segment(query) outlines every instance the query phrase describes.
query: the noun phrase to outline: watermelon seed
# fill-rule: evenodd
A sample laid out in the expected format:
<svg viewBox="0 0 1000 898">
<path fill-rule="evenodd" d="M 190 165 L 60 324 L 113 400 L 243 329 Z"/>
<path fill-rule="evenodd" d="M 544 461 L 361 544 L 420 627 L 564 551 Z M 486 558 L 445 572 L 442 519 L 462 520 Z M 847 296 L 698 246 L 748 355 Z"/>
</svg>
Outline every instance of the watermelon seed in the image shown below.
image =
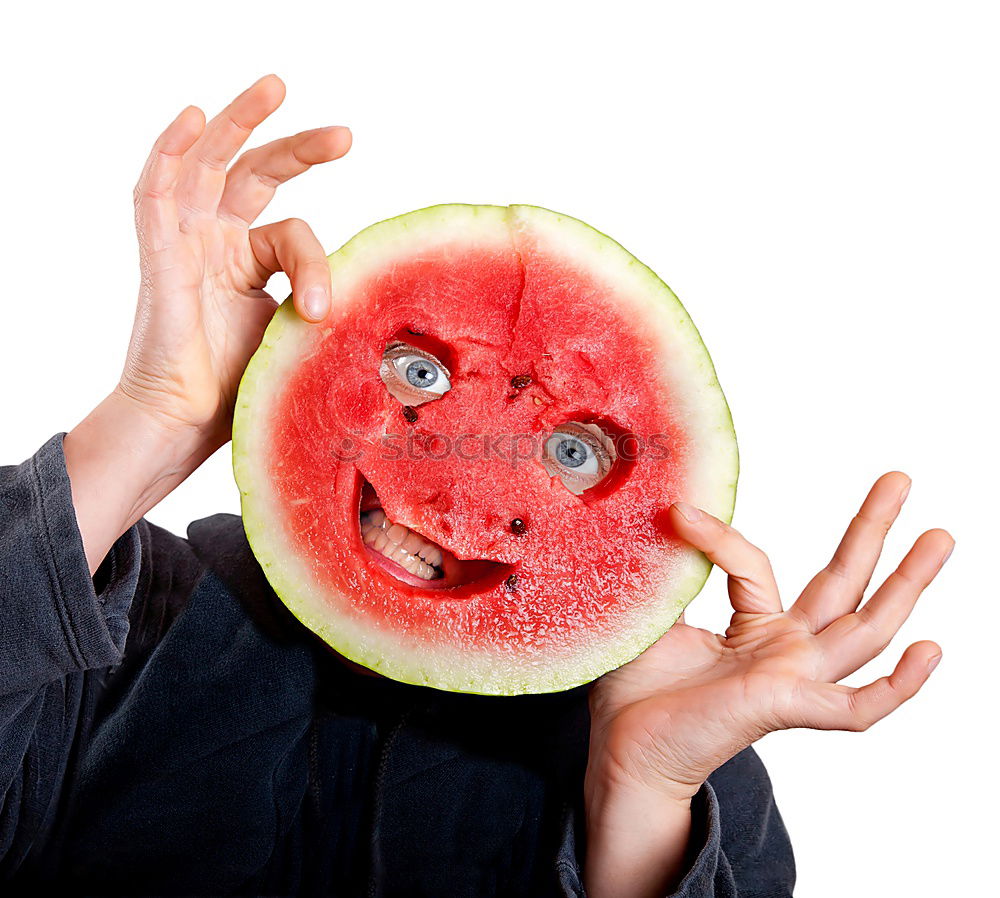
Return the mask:
<svg viewBox="0 0 1000 898">
<path fill-rule="evenodd" d="M 403 416 L 408 423 L 415 423 L 418 419 L 418 413 L 412 406 L 403 406 L 402 410 Z"/>
<path fill-rule="evenodd" d="M 532 383 L 532 378 L 530 374 L 521 374 L 512 378 L 510 382 L 512 387 L 516 389 L 523 389 Z"/>
<path fill-rule="evenodd" d="M 511 573 L 505 581 L 505 586 L 508 591 L 512 591 L 516 590 L 517 586 L 517 578 L 516 574 Z"/>
<path fill-rule="evenodd" d="M 511 532 L 515 535 L 523 535 L 527 529 L 526 523 L 520 518 L 515 518 L 510 523 Z"/>
</svg>

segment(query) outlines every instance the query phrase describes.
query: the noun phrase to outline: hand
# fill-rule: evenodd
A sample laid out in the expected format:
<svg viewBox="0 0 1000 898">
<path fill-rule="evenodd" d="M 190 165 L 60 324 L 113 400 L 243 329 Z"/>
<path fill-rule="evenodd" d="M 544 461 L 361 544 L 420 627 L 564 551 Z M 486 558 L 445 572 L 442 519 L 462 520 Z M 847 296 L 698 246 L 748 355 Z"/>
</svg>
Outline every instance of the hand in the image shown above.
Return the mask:
<svg viewBox="0 0 1000 898">
<path fill-rule="evenodd" d="M 305 131 L 244 152 L 227 172 L 227 166 L 255 128 L 282 103 L 285 87 L 275 74 L 260 78 L 206 125 L 201 109 L 187 106 L 157 139 L 135 188 L 135 218 L 140 250 L 141 285 L 133 335 L 118 391 L 169 428 L 192 429 L 214 449 L 229 440 L 232 412 L 239 381 L 278 303 L 263 288 L 274 271 L 288 271 L 296 309 L 307 321 L 321 321 L 329 310 L 331 286 L 326 255 L 309 226 L 295 218 L 250 229 L 273 196 L 278 185 L 320 163 L 343 156 L 352 144 L 349 130 L 340 126 Z"/>
<path fill-rule="evenodd" d="M 918 692 L 941 657 L 941 648 L 927 640 L 909 646 L 891 674 L 859 688 L 837 684 L 884 650 L 951 552 L 955 541 L 945 530 L 935 529 L 922 533 L 897 568 L 862 606 L 862 601 L 889 530 L 909 490 L 909 479 L 900 472 L 889 472 L 876 481 L 828 565 L 813 578 L 791 608 L 784 612 L 768 557 L 733 528 L 705 512 L 689 522 L 679 502 L 670 508 L 671 521 L 679 536 L 728 573 L 728 591 L 735 614 L 724 636 L 686 625 L 682 618 L 638 658 L 601 678 L 591 690 L 591 749 L 585 786 L 588 809 L 588 846 L 613 843 L 629 825 L 651 811 L 664 821 L 663 831 L 682 832 L 683 810 L 711 772 L 767 732 L 792 727 L 863 731 Z M 653 856 L 672 858 L 674 868 L 650 886 L 650 895 L 676 874 L 681 854 L 661 850 Z M 602 868 L 592 874 L 595 881 L 610 882 L 607 862 L 591 859 L 588 847 L 588 867 Z"/>
<path fill-rule="evenodd" d="M 227 166 L 253 130 L 283 101 L 284 85 L 276 75 L 263 76 L 207 124 L 200 108 L 187 106 L 157 139 L 135 188 L 135 218 L 140 251 L 141 283 L 134 327 L 124 370 L 118 386 L 64 438 L 63 445 L 79 530 L 90 571 L 94 572 L 116 539 L 230 438 L 232 413 L 240 378 L 278 304 L 263 288 L 274 271 L 289 272 L 296 311 L 310 322 L 323 320 L 330 308 L 330 272 L 324 251 L 309 227 L 298 218 L 250 229 L 281 184 L 316 164 L 343 156 L 350 148 L 351 133 L 341 126 L 308 130 L 247 151 L 227 170 Z"/>
</svg>

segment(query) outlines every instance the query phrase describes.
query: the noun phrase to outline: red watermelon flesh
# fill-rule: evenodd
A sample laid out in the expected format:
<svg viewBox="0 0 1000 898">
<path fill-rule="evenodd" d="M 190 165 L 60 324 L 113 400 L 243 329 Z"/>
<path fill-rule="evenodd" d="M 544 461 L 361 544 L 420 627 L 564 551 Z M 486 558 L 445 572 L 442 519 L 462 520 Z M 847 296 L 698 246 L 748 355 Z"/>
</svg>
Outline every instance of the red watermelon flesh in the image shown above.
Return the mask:
<svg viewBox="0 0 1000 898">
<path fill-rule="evenodd" d="M 303 621 L 342 654 L 391 677 L 450 690 L 507 694 L 569 689 L 629 660 L 666 630 L 704 583 L 710 565 L 671 532 L 665 509 L 682 498 L 731 520 L 738 464 L 731 419 L 709 356 L 684 309 L 665 285 L 614 242 L 576 220 L 534 207 L 441 206 L 404 215 L 368 229 L 330 257 L 336 308 L 321 326 L 300 322 L 287 301 L 275 317 L 241 385 L 234 431 L 234 460 L 248 538 L 277 593 Z M 618 450 L 603 481 L 577 495 L 541 461 L 547 437 L 569 422 L 598 426 Z M 440 361 L 451 387 L 438 397 L 409 408 L 392 395 L 378 373 L 386 349 L 400 341 Z M 373 518 L 437 564 L 414 560 L 419 577 L 364 542 Z"/>
</svg>

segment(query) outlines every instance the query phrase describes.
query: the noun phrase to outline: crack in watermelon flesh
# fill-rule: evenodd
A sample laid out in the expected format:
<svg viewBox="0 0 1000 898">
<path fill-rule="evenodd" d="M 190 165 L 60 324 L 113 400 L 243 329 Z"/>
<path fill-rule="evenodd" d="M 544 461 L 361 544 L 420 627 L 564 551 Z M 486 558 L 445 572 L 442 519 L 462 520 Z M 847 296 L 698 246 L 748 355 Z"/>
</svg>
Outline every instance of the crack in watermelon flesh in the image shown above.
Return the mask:
<svg viewBox="0 0 1000 898">
<path fill-rule="evenodd" d="M 249 444 L 241 486 L 248 537 L 278 593 L 308 626 L 351 659 L 399 679 L 455 690 L 497 693 L 550 691 L 582 683 L 633 657 L 668 627 L 705 582 L 708 560 L 675 537 L 665 511 L 674 500 L 686 499 L 730 521 L 738 466 L 731 419 L 711 362 L 692 323 L 669 289 L 615 243 L 573 219 L 531 207 L 444 207 L 423 210 L 372 227 L 331 257 L 336 309 L 322 326 L 310 326 L 279 310 L 241 386 L 241 408 L 254 384 L 254 421 L 239 448 L 240 407 L 234 432 L 234 454 Z M 577 497 L 543 468 L 539 457 L 545 436 L 569 421 L 598 422 L 612 437 L 642 448 L 617 462 L 607 481 Z M 450 370 L 452 388 L 408 420 L 378 376 L 383 351 L 401 338 L 436 355 Z M 442 549 L 441 583 L 423 580 L 364 544 L 360 518 L 375 502 L 393 522 Z M 512 380 L 528 375 L 528 385 L 512 390 Z M 526 523 L 523 534 L 511 530 L 514 518 Z"/>
</svg>

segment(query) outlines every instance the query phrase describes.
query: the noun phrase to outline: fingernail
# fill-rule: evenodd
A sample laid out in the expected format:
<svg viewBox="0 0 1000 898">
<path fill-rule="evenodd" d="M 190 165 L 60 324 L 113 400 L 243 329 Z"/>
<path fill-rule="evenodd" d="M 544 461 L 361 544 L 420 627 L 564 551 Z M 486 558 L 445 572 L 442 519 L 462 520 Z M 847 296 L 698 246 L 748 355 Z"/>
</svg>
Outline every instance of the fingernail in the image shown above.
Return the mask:
<svg viewBox="0 0 1000 898">
<path fill-rule="evenodd" d="M 303 300 L 303 305 L 306 312 L 309 317 L 317 321 L 322 319 L 326 316 L 327 310 L 327 299 L 326 292 L 320 287 L 310 287 L 305 293 Z"/>
<path fill-rule="evenodd" d="M 910 481 L 903 490 L 900 495 L 899 501 L 901 505 L 907 498 L 910 491 L 912 485 L 912 481 Z"/>
<path fill-rule="evenodd" d="M 940 661 L 942 657 L 942 653 L 940 653 L 933 656 L 928 660 L 927 667 L 928 674 L 932 672 L 936 668 Z"/>
<path fill-rule="evenodd" d="M 954 550 L 955 544 L 954 542 L 946 554 L 943 558 L 941 562 L 941 567 L 945 564 L 951 556 Z"/>
<path fill-rule="evenodd" d="M 687 521 L 694 523 L 702 519 L 703 513 L 695 507 L 685 502 L 678 501 L 673 504 Z"/>
</svg>

